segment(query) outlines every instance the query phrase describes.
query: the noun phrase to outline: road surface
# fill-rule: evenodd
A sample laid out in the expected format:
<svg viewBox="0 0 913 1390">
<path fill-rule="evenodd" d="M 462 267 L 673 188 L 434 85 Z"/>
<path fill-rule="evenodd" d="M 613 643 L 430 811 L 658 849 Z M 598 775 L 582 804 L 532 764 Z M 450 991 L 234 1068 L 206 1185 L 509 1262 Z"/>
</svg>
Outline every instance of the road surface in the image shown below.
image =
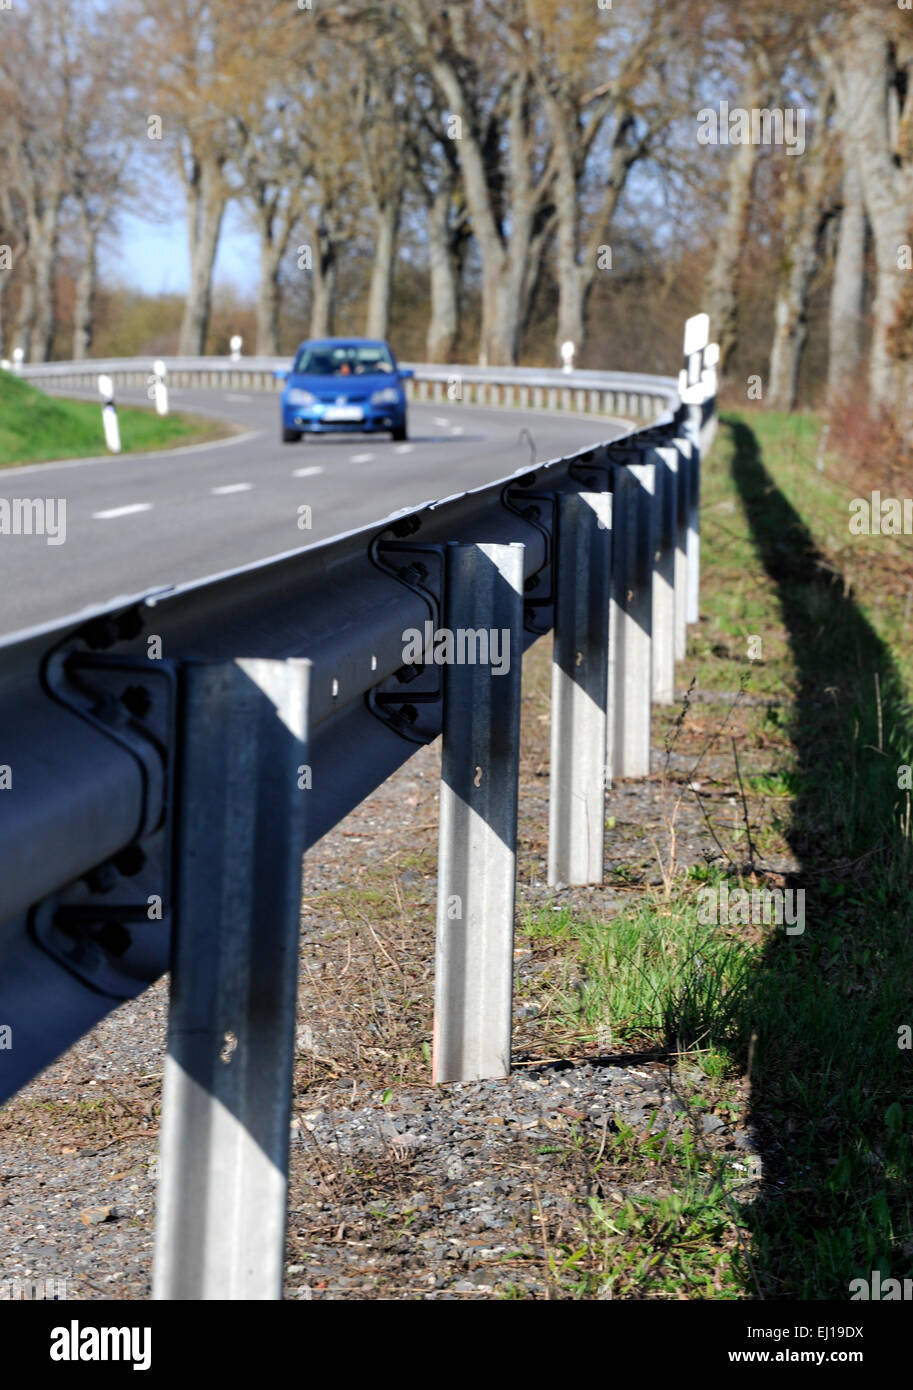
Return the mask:
<svg viewBox="0 0 913 1390">
<path fill-rule="evenodd" d="M 409 443 L 393 444 L 387 436 L 341 435 L 308 439 L 290 446 L 279 442 L 279 397 L 269 393 L 182 388 L 170 392 L 172 409 L 216 416 L 242 429 L 239 435 L 212 443 L 147 454 L 39 464 L 0 470 L 0 499 L 54 499 L 58 518 L 65 511 L 65 540 L 51 545 L 49 535 L 0 534 L 0 635 L 40 624 L 125 595 L 196 579 L 317 541 L 381 519 L 397 509 L 444 497 L 509 474 L 535 460 L 545 461 L 624 432 L 627 425 L 583 416 L 449 404 L 411 404 Z M 124 404 L 146 401 L 141 389 L 118 394 Z"/>
</svg>

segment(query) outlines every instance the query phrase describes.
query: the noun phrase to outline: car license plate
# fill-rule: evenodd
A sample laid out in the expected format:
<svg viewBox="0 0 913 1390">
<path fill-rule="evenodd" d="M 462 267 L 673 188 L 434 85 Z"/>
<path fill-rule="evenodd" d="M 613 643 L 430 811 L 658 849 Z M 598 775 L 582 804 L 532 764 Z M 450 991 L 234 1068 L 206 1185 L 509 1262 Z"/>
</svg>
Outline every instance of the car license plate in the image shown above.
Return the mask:
<svg viewBox="0 0 913 1390">
<path fill-rule="evenodd" d="M 326 408 L 323 417 L 324 421 L 330 422 L 359 421 L 364 419 L 363 410 L 357 406 L 332 406 Z"/>
</svg>

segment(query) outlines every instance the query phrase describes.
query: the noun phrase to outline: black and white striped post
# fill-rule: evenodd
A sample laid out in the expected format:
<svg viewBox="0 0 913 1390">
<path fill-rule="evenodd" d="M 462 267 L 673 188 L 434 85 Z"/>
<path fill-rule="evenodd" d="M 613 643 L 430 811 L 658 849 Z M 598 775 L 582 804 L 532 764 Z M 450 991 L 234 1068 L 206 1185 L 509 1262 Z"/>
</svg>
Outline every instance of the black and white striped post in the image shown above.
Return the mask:
<svg viewBox="0 0 913 1390">
<path fill-rule="evenodd" d="M 158 358 L 153 365 L 153 372 L 154 378 L 151 388 L 151 395 L 155 405 L 156 411 L 159 416 L 166 416 L 169 410 L 168 391 L 166 380 L 167 369 L 165 362 Z"/>
<path fill-rule="evenodd" d="M 109 451 L 116 454 L 121 452 L 121 443 L 119 425 L 114 399 L 114 390 L 112 378 L 108 374 L 103 374 L 98 377 L 98 387 L 102 402 L 102 420 L 106 444 Z"/>
</svg>

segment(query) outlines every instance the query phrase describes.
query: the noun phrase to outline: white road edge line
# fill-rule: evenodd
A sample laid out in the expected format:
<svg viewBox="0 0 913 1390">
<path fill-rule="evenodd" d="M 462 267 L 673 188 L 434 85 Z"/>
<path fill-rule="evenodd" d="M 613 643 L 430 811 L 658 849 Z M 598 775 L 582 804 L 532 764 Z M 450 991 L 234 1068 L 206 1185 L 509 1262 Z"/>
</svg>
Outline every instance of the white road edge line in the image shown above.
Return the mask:
<svg viewBox="0 0 913 1390">
<path fill-rule="evenodd" d="M 138 503 L 96 512 L 91 514 L 93 519 L 113 519 L 128 515 L 147 511 L 153 509 L 153 504 L 149 503 Z"/>
</svg>

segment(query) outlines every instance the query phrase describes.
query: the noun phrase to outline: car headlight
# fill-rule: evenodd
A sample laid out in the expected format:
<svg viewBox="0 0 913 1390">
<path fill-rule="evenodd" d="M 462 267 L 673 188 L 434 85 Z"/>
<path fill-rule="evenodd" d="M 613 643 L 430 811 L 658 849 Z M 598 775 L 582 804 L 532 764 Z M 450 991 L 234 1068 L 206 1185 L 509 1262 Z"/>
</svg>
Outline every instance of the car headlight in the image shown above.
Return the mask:
<svg viewBox="0 0 913 1390">
<path fill-rule="evenodd" d="M 317 398 L 310 392 L 306 390 L 297 388 L 293 388 L 288 391 L 286 397 L 287 404 L 300 407 L 311 406 L 317 403 Z"/>
<path fill-rule="evenodd" d="M 377 406 L 398 404 L 400 398 L 397 389 L 393 387 L 388 387 L 371 394 L 371 404 Z"/>
</svg>

